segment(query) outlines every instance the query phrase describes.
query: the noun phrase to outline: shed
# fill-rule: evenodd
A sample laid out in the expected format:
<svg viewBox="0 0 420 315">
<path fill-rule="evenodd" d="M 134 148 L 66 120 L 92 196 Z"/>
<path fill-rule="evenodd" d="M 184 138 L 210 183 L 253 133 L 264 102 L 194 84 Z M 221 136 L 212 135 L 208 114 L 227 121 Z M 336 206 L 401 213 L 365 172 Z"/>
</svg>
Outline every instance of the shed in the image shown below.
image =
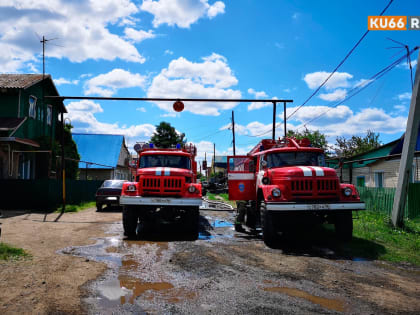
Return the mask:
<svg viewBox="0 0 420 315">
<path fill-rule="evenodd" d="M 80 157 L 79 165 L 80 175 L 79 174 L 80 179 L 93 179 L 97 180 L 114 179 L 126 179 L 130 180 L 132 175 L 129 169 L 130 159 L 130 155 L 125 143 L 125 139 L 123 135 L 99 134 L 73 133 L 72 136 L 77 146 Z"/>
</svg>

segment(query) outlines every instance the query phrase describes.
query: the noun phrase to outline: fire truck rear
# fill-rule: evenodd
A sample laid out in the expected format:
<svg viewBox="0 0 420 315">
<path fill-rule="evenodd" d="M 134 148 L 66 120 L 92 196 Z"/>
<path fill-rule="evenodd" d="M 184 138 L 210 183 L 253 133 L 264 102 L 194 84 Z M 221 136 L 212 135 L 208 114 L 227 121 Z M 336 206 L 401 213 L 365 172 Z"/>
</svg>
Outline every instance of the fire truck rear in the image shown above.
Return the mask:
<svg viewBox="0 0 420 315">
<path fill-rule="evenodd" d="M 123 207 L 123 220 L 124 234 L 130 237 L 136 236 L 137 232 L 145 229 L 137 229 L 140 222 L 141 227 L 152 226 L 151 222 L 162 221 L 171 221 L 182 220 L 186 222 L 185 230 L 194 233 L 198 232 L 199 207 L 202 202 L 201 184 L 196 184 L 197 164 L 195 160 L 196 148 L 192 145 L 179 145 L 175 148 L 169 149 L 156 148 L 152 143 L 137 143 L 134 148 L 138 154 L 135 182 L 127 182 L 123 185 L 120 202 Z"/>
<path fill-rule="evenodd" d="M 235 225 L 236 231 L 242 231 L 242 223 L 254 229 L 257 224 L 261 226 L 264 242 L 270 246 L 278 240 L 280 235 L 284 235 L 300 227 L 311 228 L 314 224 L 328 222 L 334 224 L 337 236 L 342 240 L 351 240 L 353 228 L 352 211 L 365 210 L 365 204 L 361 202 L 357 190 L 353 185 L 340 183 L 339 179 L 334 169 L 325 167 L 325 160 L 323 150 L 318 148 L 311 147 L 308 139 L 297 140 L 291 137 L 284 140 L 262 140 L 245 156 L 228 156 L 228 172 L 229 200 L 237 200 L 238 210 L 238 217 Z"/>
</svg>

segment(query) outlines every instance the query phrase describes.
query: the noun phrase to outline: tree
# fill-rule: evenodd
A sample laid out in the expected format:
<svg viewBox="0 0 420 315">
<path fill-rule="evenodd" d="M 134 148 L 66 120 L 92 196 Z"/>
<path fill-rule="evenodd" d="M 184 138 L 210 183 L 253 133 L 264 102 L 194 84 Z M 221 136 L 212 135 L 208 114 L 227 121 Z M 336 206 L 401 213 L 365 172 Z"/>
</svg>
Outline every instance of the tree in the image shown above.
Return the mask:
<svg viewBox="0 0 420 315">
<path fill-rule="evenodd" d="M 379 133 L 375 133 L 369 130 L 367 130 L 366 136 L 362 137 L 363 136 L 353 136 L 349 139 L 345 139 L 344 137 L 336 137 L 336 145 L 337 147 L 336 152 L 338 156 L 347 158 L 352 156 L 366 152 L 376 148 L 380 146 L 381 144 L 379 140 Z"/>
<path fill-rule="evenodd" d="M 315 147 L 323 149 L 326 153 L 329 149 L 328 143 L 324 134 L 323 134 L 318 130 L 312 131 L 305 128 L 306 129 L 302 132 L 295 131 L 291 130 L 288 130 L 287 135 L 287 137 L 293 137 L 300 140 L 301 139 L 306 138 L 310 140 L 312 146 Z"/>
<path fill-rule="evenodd" d="M 158 125 L 156 125 L 156 130 L 152 136 L 150 140 L 155 146 L 162 148 L 170 148 L 179 144 L 187 142 L 184 140 L 185 134 L 183 133 L 179 134 L 168 122 L 162 122 Z"/>
</svg>

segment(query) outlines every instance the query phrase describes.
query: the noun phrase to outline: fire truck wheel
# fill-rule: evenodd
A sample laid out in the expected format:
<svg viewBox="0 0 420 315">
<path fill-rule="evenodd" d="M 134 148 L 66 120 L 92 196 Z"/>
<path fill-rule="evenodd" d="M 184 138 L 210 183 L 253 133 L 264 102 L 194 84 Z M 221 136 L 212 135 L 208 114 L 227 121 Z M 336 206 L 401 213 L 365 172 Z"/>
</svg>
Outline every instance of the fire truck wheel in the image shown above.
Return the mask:
<svg viewBox="0 0 420 315">
<path fill-rule="evenodd" d="M 192 208 L 188 213 L 188 232 L 190 232 L 192 234 L 196 235 L 198 234 L 199 226 L 199 208 Z"/>
<path fill-rule="evenodd" d="M 96 204 L 97 212 L 103 211 L 102 210 L 103 205 L 99 203 Z"/>
<path fill-rule="evenodd" d="M 345 212 L 337 214 L 335 220 L 335 231 L 338 238 L 343 241 L 351 241 L 352 239 L 353 225 L 352 213 L 350 210 L 349 212 Z"/>
<path fill-rule="evenodd" d="M 131 238 L 136 236 L 136 232 L 138 220 L 138 216 L 136 211 L 132 207 L 126 206 L 124 206 L 123 209 L 122 218 L 123 216 L 123 221 L 124 235 L 129 236 L 127 237 Z"/>
<path fill-rule="evenodd" d="M 264 243 L 268 246 L 271 247 L 275 244 L 276 240 L 276 233 L 273 222 L 273 215 L 266 209 L 266 205 L 264 201 L 261 201 L 260 203 L 261 223 L 263 239 Z"/>
</svg>

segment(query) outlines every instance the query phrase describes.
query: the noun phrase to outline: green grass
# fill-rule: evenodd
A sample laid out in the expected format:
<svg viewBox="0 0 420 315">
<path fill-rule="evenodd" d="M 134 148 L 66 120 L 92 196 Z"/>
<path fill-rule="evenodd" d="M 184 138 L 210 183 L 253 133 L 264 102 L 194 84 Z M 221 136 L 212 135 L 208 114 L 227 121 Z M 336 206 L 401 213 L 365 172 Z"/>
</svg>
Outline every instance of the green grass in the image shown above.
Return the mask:
<svg viewBox="0 0 420 315">
<path fill-rule="evenodd" d="M 23 249 L 14 247 L 4 243 L 0 243 L 0 260 L 6 260 L 17 259 L 21 257 L 29 257 L 30 255 L 26 253 Z"/>
<path fill-rule="evenodd" d="M 79 211 L 94 207 L 96 207 L 96 202 L 94 201 L 90 201 L 92 202 L 83 202 L 80 204 L 72 204 L 66 205 L 65 209 L 65 213 L 72 212 L 79 212 Z M 55 212 L 61 212 L 62 207 L 61 206 L 57 208 Z"/>
<path fill-rule="evenodd" d="M 354 256 L 384 260 L 394 262 L 408 262 L 416 265 L 420 265 L 420 218 L 413 220 L 406 220 L 404 228 L 395 228 L 391 225 L 389 217 L 381 213 L 369 211 L 364 211 L 357 214 L 359 218 L 354 220 L 354 230 L 353 232 L 354 240 L 347 245 Z"/>
</svg>

